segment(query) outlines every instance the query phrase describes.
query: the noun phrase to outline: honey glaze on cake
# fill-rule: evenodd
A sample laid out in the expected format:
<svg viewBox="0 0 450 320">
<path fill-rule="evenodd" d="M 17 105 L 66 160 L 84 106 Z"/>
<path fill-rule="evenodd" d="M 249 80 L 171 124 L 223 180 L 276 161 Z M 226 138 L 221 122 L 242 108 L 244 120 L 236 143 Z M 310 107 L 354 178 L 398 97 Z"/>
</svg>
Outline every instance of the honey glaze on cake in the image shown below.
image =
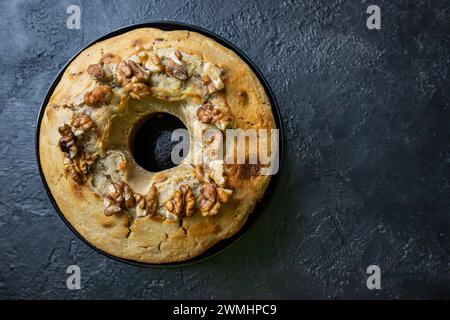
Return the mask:
<svg viewBox="0 0 450 320">
<path fill-rule="evenodd" d="M 161 263 L 187 260 L 203 252 L 219 241 L 232 235 L 240 229 L 267 187 L 270 177 L 259 175 L 259 165 L 232 165 L 239 176 L 234 175 L 223 162 L 209 158 L 201 164 L 193 164 L 190 159 L 196 156 L 195 152 L 210 148 L 211 141 L 202 142 L 189 152 L 190 156 L 175 166 L 168 161 L 167 152 L 173 145 L 167 141 L 167 135 L 176 128 L 163 129 L 167 117 L 173 117 L 188 128 L 192 142 L 207 129 L 214 128 L 222 132 L 228 128 L 274 129 L 274 120 L 266 93 L 251 69 L 233 52 L 210 39 L 197 33 L 182 31 L 167 32 L 156 29 L 142 28 L 105 40 L 86 49 L 71 63 L 53 93 L 41 124 L 40 137 L 40 155 L 45 178 L 55 199 L 64 215 L 80 234 L 100 249 L 119 257 L 150 263 Z M 149 150 L 145 150 L 145 133 L 157 140 L 149 143 Z M 160 123 L 151 120 L 160 119 Z"/>
</svg>

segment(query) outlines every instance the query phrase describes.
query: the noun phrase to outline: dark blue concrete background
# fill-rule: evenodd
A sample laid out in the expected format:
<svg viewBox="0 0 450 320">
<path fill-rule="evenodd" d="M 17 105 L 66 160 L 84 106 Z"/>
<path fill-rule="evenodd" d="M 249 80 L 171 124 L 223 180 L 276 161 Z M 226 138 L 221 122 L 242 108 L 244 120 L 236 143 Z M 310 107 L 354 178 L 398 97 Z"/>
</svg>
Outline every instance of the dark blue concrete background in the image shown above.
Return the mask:
<svg viewBox="0 0 450 320">
<path fill-rule="evenodd" d="M 0 298 L 398 298 L 450 298 L 450 92 L 449 74 L 450 56 L 450 9 L 447 1 L 292 1 L 91 1 L 72 0 L 68 1 L 2 1 L 0 5 L 0 247 Z M 39 107 L 52 80 L 70 57 L 88 43 L 111 30 L 127 24 L 167 19 L 196 24 L 223 36 L 242 49 L 259 67 L 270 83 L 280 104 L 286 131 L 286 165 L 273 200 L 243 239 L 212 260 L 184 268 L 152 269 L 135 267 L 112 260 L 91 249 L 72 234 L 53 209 L 41 183 L 34 155 L 35 123 Z M 382 290 L 371 291 L 366 288 L 366 267 L 377 263 L 382 269 Z M 370 3 L 381 6 L 382 26 L 380 32 L 366 29 L 366 8 Z M 82 30 L 67 30 L 66 25 L 66 7 L 77 3 L 82 9 Z M 66 290 L 66 267 L 72 264 L 80 265 L 82 275 L 82 290 Z"/>
</svg>

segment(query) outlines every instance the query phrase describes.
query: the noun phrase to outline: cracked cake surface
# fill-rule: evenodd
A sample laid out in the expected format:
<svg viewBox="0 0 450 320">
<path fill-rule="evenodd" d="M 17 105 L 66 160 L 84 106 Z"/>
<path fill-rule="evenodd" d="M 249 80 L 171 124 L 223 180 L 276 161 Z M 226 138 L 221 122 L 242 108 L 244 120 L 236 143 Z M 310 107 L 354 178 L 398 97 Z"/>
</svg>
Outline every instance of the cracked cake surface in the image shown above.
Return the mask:
<svg viewBox="0 0 450 320">
<path fill-rule="evenodd" d="M 202 253 L 218 242 L 233 235 L 242 227 L 267 188 L 271 176 L 261 174 L 261 164 L 230 164 L 216 156 L 220 146 L 217 134 L 224 134 L 226 129 L 274 129 L 275 124 L 270 103 L 265 90 L 252 70 L 237 54 L 205 36 L 191 31 L 164 31 L 152 28 L 140 28 L 94 44 L 80 53 L 68 66 L 52 94 L 40 124 L 39 146 L 40 160 L 45 179 L 60 210 L 71 225 L 88 241 L 101 250 L 118 257 L 148 263 L 165 263 L 188 260 Z M 130 150 L 130 134 L 137 123 L 155 113 L 169 113 L 180 119 L 189 130 L 190 148 L 188 156 L 177 166 L 155 173 L 145 170 L 136 163 Z M 202 140 L 196 139 L 208 129 L 216 129 L 216 134 Z M 200 153 L 203 158 L 201 164 L 195 161 Z M 251 151 L 247 151 L 246 158 L 251 158 Z M 259 144 L 269 142 L 259 140 Z"/>
</svg>

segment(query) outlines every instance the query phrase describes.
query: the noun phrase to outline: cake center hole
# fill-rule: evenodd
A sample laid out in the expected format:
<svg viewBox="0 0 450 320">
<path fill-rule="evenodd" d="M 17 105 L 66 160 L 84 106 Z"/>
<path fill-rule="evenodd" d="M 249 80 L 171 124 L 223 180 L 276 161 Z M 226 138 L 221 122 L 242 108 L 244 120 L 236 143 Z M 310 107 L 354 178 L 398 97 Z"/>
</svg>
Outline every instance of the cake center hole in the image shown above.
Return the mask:
<svg viewBox="0 0 450 320">
<path fill-rule="evenodd" d="M 133 129 L 130 138 L 130 146 L 131 152 L 136 162 L 143 168 L 151 172 L 157 172 L 169 169 L 178 165 L 172 161 L 171 153 L 174 147 L 180 141 L 171 141 L 172 133 L 177 129 L 187 129 L 182 121 L 175 116 L 168 113 L 154 113 L 140 121 Z M 187 157 L 187 151 L 186 154 L 180 154 L 181 157 Z"/>
</svg>

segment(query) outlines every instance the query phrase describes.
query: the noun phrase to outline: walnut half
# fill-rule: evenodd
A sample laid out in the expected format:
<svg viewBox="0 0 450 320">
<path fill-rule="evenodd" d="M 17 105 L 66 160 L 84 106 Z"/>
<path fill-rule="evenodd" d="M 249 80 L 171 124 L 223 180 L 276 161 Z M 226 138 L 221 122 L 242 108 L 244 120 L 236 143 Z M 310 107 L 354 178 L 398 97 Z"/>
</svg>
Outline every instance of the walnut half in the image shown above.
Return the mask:
<svg viewBox="0 0 450 320">
<path fill-rule="evenodd" d="M 90 154 L 78 146 L 79 138 L 77 135 L 77 130 L 82 130 L 78 133 L 82 134 L 86 130 L 92 128 L 93 124 L 91 120 L 85 113 L 76 115 L 72 120 L 73 125 L 74 123 L 76 129 L 75 134 L 72 130 L 72 125 L 64 124 L 57 129 L 61 135 L 59 142 L 59 147 L 64 154 L 64 158 L 63 162 L 66 173 L 78 184 L 83 184 L 87 179 L 87 175 L 94 160 Z"/>
<path fill-rule="evenodd" d="M 87 152 L 83 151 L 74 158 L 71 158 L 66 154 L 64 158 L 64 166 L 65 170 L 72 180 L 81 185 L 85 183 L 87 179 L 87 175 L 93 163 L 93 159 Z"/>
<path fill-rule="evenodd" d="M 89 65 L 87 71 L 88 73 L 92 79 L 100 81 L 104 79 L 105 75 L 104 69 L 102 64 L 98 63 L 99 64 L 93 64 Z"/>
<path fill-rule="evenodd" d="M 146 202 L 145 197 L 138 193 L 136 193 L 135 192 L 134 197 L 136 204 L 136 217 L 143 217 L 147 215 L 148 213 L 146 207 Z"/>
<path fill-rule="evenodd" d="M 105 215 L 109 216 L 122 211 L 122 209 L 126 209 L 134 207 L 136 203 L 135 199 L 134 194 L 130 186 L 124 182 L 120 181 L 118 182 L 113 182 L 108 188 L 108 190 L 104 198 L 104 211 Z"/>
<path fill-rule="evenodd" d="M 123 183 L 119 182 L 113 182 L 108 188 L 108 190 L 104 198 L 103 205 L 104 203 L 104 213 L 106 216 L 110 216 L 114 214 L 122 211 L 123 193 Z"/>
<path fill-rule="evenodd" d="M 124 205 L 126 208 L 130 208 L 134 207 L 136 203 L 135 201 L 134 194 L 131 188 L 128 184 L 124 183 L 122 183 L 123 189 L 123 193 L 122 191 L 123 197 Z"/>
<path fill-rule="evenodd" d="M 205 62 L 203 68 L 203 72 L 202 79 L 205 84 L 206 84 L 208 89 L 208 93 L 211 94 L 224 88 L 224 84 L 222 78 L 222 70 L 211 63 L 209 62 Z"/>
<path fill-rule="evenodd" d="M 182 60 L 182 55 L 180 51 L 176 50 L 170 54 L 165 69 L 166 74 L 172 77 L 174 77 L 181 80 L 185 80 L 189 77 L 185 63 Z"/>
<path fill-rule="evenodd" d="M 142 67 L 134 61 L 130 60 L 127 61 L 122 61 L 119 65 L 117 69 L 116 74 L 117 81 L 123 88 L 129 92 L 131 97 L 137 99 L 141 99 L 152 94 L 147 83 L 150 75 L 150 72 Z"/>
<path fill-rule="evenodd" d="M 148 214 L 152 215 L 156 214 L 159 202 L 158 199 L 158 191 L 156 187 L 157 186 L 152 186 L 150 190 L 145 197 L 146 205 L 146 207 Z"/>
<path fill-rule="evenodd" d="M 94 128 L 94 124 L 91 118 L 87 114 L 83 112 L 84 113 L 77 113 L 73 115 L 71 125 L 75 128 L 74 132 L 75 136 L 80 136 L 84 134 L 84 132 L 85 132 L 93 128 Z"/>
<path fill-rule="evenodd" d="M 163 65 L 161 60 L 158 55 L 151 51 L 150 50 L 147 54 L 147 60 L 145 64 L 145 68 L 152 72 L 157 73 L 159 73 L 163 71 L 164 69 L 164 65 Z"/>
<path fill-rule="evenodd" d="M 216 124 L 219 128 L 223 129 L 227 127 L 231 123 L 232 119 L 230 115 L 226 112 L 220 108 L 214 105 L 209 101 L 207 101 L 200 106 L 197 111 L 197 119 L 203 123 L 209 123 Z"/>
<path fill-rule="evenodd" d="M 195 211 L 195 203 L 196 199 L 191 189 L 188 185 L 183 184 L 179 188 L 174 194 L 170 200 L 165 203 L 165 206 L 168 211 L 177 215 L 178 216 L 185 216 L 189 217 L 193 215 Z"/>
<path fill-rule="evenodd" d="M 59 147 L 61 151 L 68 154 L 70 158 L 74 158 L 76 155 L 78 151 L 77 142 L 77 138 L 73 132 L 71 126 L 67 124 L 64 124 L 58 128 L 58 132 L 60 133 L 61 137 L 59 141 Z"/>
<path fill-rule="evenodd" d="M 233 192 L 233 191 L 229 189 L 225 189 L 220 187 L 217 187 L 210 183 L 204 183 L 201 192 L 200 210 L 203 216 L 207 216 L 216 215 L 221 206 L 221 203 L 227 203 Z"/>
<path fill-rule="evenodd" d="M 206 182 L 210 182 L 209 175 L 205 174 L 205 170 L 202 164 L 198 164 L 200 165 L 196 165 L 195 170 L 196 177 L 199 181 L 203 183 Z"/>
<path fill-rule="evenodd" d="M 144 196 L 135 192 L 134 197 L 136 201 L 136 216 L 139 217 L 143 217 L 148 215 L 152 215 L 151 216 L 156 214 L 159 202 L 158 201 L 158 191 L 156 187 L 157 186 L 152 186 L 149 192 Z"/>
<path fill-rule="evenodd" d="M 84 103 L 89 106 L 96 106 L 102 103 L 107 103 L 111 100 L 113 93 L 111 87 L 107 85 L 102 85 L 98 87 L 97 87 L 91 91 L 87 92 L 84 96 Z"/>
</svg>

